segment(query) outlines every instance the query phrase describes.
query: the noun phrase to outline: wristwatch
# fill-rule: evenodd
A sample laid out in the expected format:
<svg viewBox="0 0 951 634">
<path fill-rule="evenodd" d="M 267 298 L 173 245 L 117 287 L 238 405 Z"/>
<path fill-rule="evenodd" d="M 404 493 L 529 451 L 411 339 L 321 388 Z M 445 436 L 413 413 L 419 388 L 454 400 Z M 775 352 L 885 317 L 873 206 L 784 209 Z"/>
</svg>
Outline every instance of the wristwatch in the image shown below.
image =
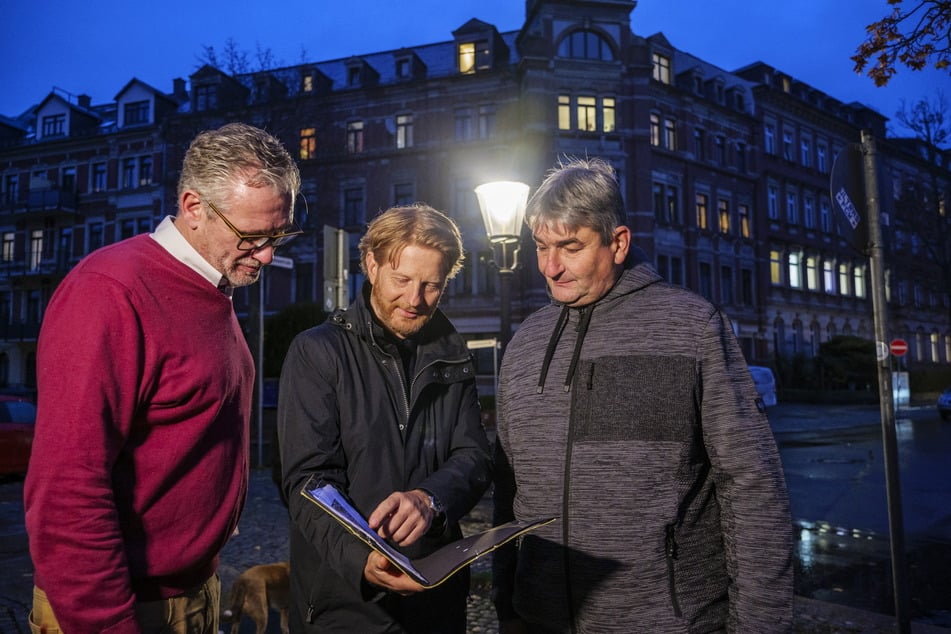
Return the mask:
<svg viewBox="0 0 951 634">
<path fill-rule="evenodd" d="M 428 495 L 429 507 L 434 513 L 436 515 L 445 514 L 445 507 L 437 497 L 433 494 L 429 492 L 424 490 Z"/>
<path fill-rule="evenodd" d="M 446 530 L 447 519 L 445 513 L 445 507 L 437 497 L 428 491 L 423 490 L 427 495 L 429 504 L 429 508 L 433 511 L 434 516 L 427 534 L 431 536 L 441 535 Z"/>
</svg>

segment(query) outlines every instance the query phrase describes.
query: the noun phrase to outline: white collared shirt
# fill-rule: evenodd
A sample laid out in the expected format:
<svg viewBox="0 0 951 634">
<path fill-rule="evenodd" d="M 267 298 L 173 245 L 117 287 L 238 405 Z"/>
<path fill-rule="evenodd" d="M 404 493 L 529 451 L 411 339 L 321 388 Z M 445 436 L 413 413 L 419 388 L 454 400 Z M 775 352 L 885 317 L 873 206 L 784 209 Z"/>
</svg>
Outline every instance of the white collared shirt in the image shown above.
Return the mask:
<svg viewBox="0 0 951 634">
<path fill-rule="evenodd" d="M 153 239 L 174 257 L 198 273 L 216 287 L 220 288 L 220 284 L 223 280 L 223 275 L 202 257 L 198 252 L 184 237 L 175 225 L 173 216 L 167 216 L 149 236 Z M 230 298 L 233 291 L 233 287 L 228 286 L 222 289 Z"/>
</svg>

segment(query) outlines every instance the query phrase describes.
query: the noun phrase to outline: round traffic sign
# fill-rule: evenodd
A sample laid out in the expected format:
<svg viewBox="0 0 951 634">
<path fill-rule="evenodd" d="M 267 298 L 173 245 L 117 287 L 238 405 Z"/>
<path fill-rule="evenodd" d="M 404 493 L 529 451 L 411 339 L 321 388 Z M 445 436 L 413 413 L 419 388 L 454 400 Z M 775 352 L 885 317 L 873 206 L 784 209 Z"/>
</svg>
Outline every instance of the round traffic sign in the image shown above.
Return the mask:
<svg viewBox="0 0 951 634">
<path fill-rule="evenodd" d="M 908 346 L 907 342 L 903 339 L 895 339 L 890 342 L 890 351 L 892 355 L 899 357 L 904 356 L 908 350 Z"/>
</svg>

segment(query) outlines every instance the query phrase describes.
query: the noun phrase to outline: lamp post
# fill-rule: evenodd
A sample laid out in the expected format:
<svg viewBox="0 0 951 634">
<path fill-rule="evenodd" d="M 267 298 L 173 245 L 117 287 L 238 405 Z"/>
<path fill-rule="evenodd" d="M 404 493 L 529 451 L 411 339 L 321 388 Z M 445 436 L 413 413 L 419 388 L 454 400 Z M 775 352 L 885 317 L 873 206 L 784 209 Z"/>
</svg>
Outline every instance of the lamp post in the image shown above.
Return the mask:
<svg viewBox="0 0 951 634">
<path fill-rule="evenodd" d="M 489 241 L 493 248 L 493 254 L 500 278 L 500 322 L 499 335 L 500 345 L 503 352 L 511 336 L 511 303 L 510 292 L 512 275 L 518 266 L 518 255 L 520 243 L 520 235 L 528 197 L 529 187 L 525 183 L 510 181 L 496 181 L 479 185 L 475 190 Z"/>
</svg>

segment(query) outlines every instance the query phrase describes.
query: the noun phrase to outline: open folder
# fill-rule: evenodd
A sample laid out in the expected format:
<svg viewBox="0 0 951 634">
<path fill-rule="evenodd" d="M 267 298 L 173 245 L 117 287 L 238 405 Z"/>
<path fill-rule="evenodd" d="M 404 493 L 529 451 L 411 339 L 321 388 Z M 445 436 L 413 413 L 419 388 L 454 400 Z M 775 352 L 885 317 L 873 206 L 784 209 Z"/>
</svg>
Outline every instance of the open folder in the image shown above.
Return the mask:
<svg viewBox="0 0 951 634">
<path fill-rule="evenodd" d="M 366 520 L 332 484 L 324 483 L 312 475 L 301 491 L 302 495 L 328 513 L 358 538 L 385 557 L 401 570 L 427 589 L 437 586 L 456 572 L 482 556 L 525 533 L 555 520 L 555 517 L 524 522 L 513 521 L 464 538 L 444 546 L 428 556 L 411 560 L 396 550 L 370 528 Z"/>
</svg>

